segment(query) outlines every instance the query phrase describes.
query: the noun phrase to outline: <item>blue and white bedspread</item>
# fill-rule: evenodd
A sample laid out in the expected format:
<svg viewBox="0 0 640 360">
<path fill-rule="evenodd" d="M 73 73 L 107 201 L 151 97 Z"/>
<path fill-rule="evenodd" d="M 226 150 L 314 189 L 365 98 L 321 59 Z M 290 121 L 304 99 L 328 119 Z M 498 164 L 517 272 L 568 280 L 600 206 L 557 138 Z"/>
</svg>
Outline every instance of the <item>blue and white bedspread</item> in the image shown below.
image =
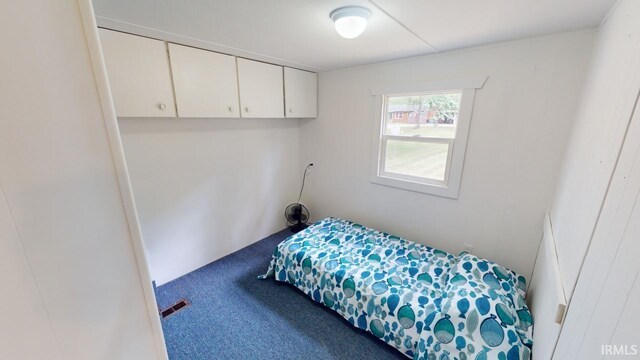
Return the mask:
<svg viewBox="0 0 640 360">
<path fill-rule="evenodd" d="M 456 256 L 348 221 L 335 218 L 326 218 L 285 240 L 277 246 L 267 273 L 262 278 L 272 276 L 277 280 L 292 284 L 312 298 L 337 312 L 355 326 L 373 334 L 413 359 L 498 359 L 502 360 L 529 359 L 532 342 L 532 318 L 524 300 L 525 278 L 490 261 L 465 253 Z"/>
</svg>

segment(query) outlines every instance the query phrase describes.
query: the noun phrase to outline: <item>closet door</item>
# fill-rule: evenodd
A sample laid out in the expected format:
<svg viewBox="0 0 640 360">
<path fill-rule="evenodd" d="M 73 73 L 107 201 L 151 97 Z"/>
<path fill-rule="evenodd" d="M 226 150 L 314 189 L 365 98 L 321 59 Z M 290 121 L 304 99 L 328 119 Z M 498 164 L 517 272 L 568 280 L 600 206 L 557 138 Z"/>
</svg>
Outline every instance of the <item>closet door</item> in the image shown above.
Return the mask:
<svg viewBox="0 0 640 360">
<path fill-rule="evenodd" d="M 239 58 L 237 59 L 241 110 L 241 116 L 247 118 L 282 118 L 284 114 L 283 83 L 283 67 Z"/>
<path fill-rule="evenodd" d="M 286 110 L 285 116 L 289 118 L 315 118 L 317 115 L 317 74 L 310 72 L 284 67 L 285 104 Z"/>
<path fill-rule="evenodd" d="M 576 359 L 637 358 L 638 346 L 638 334 L 640 334 L 640 313 L 637 306 L 640 301 L 640 263 L 637 258 L 640 250 L 640 111 L 637 106 L 628 127 L 591 240 L 587 253 L 579 273 L 579 277 L 553 358 L 560 360 L 572 358 Z M 620 346 L 623 353 L 614 357 L 612 345 Z M 640 101 L 640 97 L 636 97 L 636 103 Z"/>
<path fill-rule="evenodd" d="M 175 107 L 169 63 L 165 43 L 161 41 L 99 28 L 99 33 L 113 99 L 117 117 L 176 117 Z"/>
<path fill-rule="evenodd" d="M 170 43 L 168 45 L 178 113 L 179 117 L 203 117 L 226 118 L 235 118 L 240 117 L 238 92 L 236 62 L 235 57 Z"/>
</svg>

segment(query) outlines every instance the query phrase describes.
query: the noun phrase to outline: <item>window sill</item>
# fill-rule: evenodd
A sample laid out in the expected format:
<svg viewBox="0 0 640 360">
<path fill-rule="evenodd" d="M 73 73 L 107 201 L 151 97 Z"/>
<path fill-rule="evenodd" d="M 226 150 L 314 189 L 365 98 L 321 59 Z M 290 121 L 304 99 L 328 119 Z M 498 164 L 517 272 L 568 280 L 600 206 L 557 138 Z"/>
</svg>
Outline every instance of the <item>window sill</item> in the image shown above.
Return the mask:
<svg viewBox="0 0 640 360">
<path fill-rule="evenodd" d="M 391 177 L 379 175 L 373 175 L 370 180 L 373 183 L 380 185 L 416 192 L 453 199 L 457 199 L 459 194 L 459 187 L 455 187 L 430 184 L 398 179 Z"/>
</svg>

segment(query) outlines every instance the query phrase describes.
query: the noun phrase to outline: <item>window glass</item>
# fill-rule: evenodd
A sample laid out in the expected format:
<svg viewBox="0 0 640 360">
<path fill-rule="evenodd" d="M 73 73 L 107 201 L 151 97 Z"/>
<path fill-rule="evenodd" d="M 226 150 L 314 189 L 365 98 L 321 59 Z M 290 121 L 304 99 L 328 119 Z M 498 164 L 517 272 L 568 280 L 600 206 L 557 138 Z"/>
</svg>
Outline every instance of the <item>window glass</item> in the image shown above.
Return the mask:
<svg viewBox="0 0 640 360">
<path fill-rule="evenodd" d="M 449 143 L 440 143 L 418 142 L 388 139 L 386 143 L 386 150 L 384 166 L 384 172 L 443 181 L 444 181 L 449 147 Z"/>
<path fill-rule="evenodd" d="M 409 136 L 414 137 L 455 138 L 462 92 L 449 92 L 447 93 L 425 94 L 394 96 L 388 96 L 386 101 L 385 120 L 383 131 L 385 135 Z"/>
</svg>

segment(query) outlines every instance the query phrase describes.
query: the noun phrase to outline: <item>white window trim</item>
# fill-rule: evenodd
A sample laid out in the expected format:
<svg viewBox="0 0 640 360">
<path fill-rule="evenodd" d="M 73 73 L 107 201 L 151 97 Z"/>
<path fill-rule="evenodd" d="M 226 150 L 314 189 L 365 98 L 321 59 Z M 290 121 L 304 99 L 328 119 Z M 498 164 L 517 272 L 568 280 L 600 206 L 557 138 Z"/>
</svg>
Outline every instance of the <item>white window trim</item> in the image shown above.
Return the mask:
<svg viewBox="0 0 640 360">
<path fill-rule="evenodd" d="M 376 115 L 372 142 L 371 171 L 370 181 L 377 184 L 454 199 L 458 198 L 462 175 L 467 142 L 473 110 L 476 90 L 482 88 L 487 79 L 486 77 L 480 77 L 454 80 L 436 81 L 426 83 L 394 86 L 374 89 L 371 90 L 373 96 Z M 454 149 L 448 153 L 447 164 L 444 181 L 432 180 L 407 175 L 395 174 L 390 174 L 383 171 L 384 167 L 386 141 L 382 141 L 382 125 L 386 110 L 384 104 L 385 98 L 395 94 L 424 93 L 435 92 L 440 93 L 449 91 L 462 91 L 462 93 L 455 139 L 437 138 L 409 138 L 400 136 L 388 135 L 383 136 L 387 139 L 418 142 L 422 141 L 432 143 L 436 142 L 447 143 Z"/>
</svg>

